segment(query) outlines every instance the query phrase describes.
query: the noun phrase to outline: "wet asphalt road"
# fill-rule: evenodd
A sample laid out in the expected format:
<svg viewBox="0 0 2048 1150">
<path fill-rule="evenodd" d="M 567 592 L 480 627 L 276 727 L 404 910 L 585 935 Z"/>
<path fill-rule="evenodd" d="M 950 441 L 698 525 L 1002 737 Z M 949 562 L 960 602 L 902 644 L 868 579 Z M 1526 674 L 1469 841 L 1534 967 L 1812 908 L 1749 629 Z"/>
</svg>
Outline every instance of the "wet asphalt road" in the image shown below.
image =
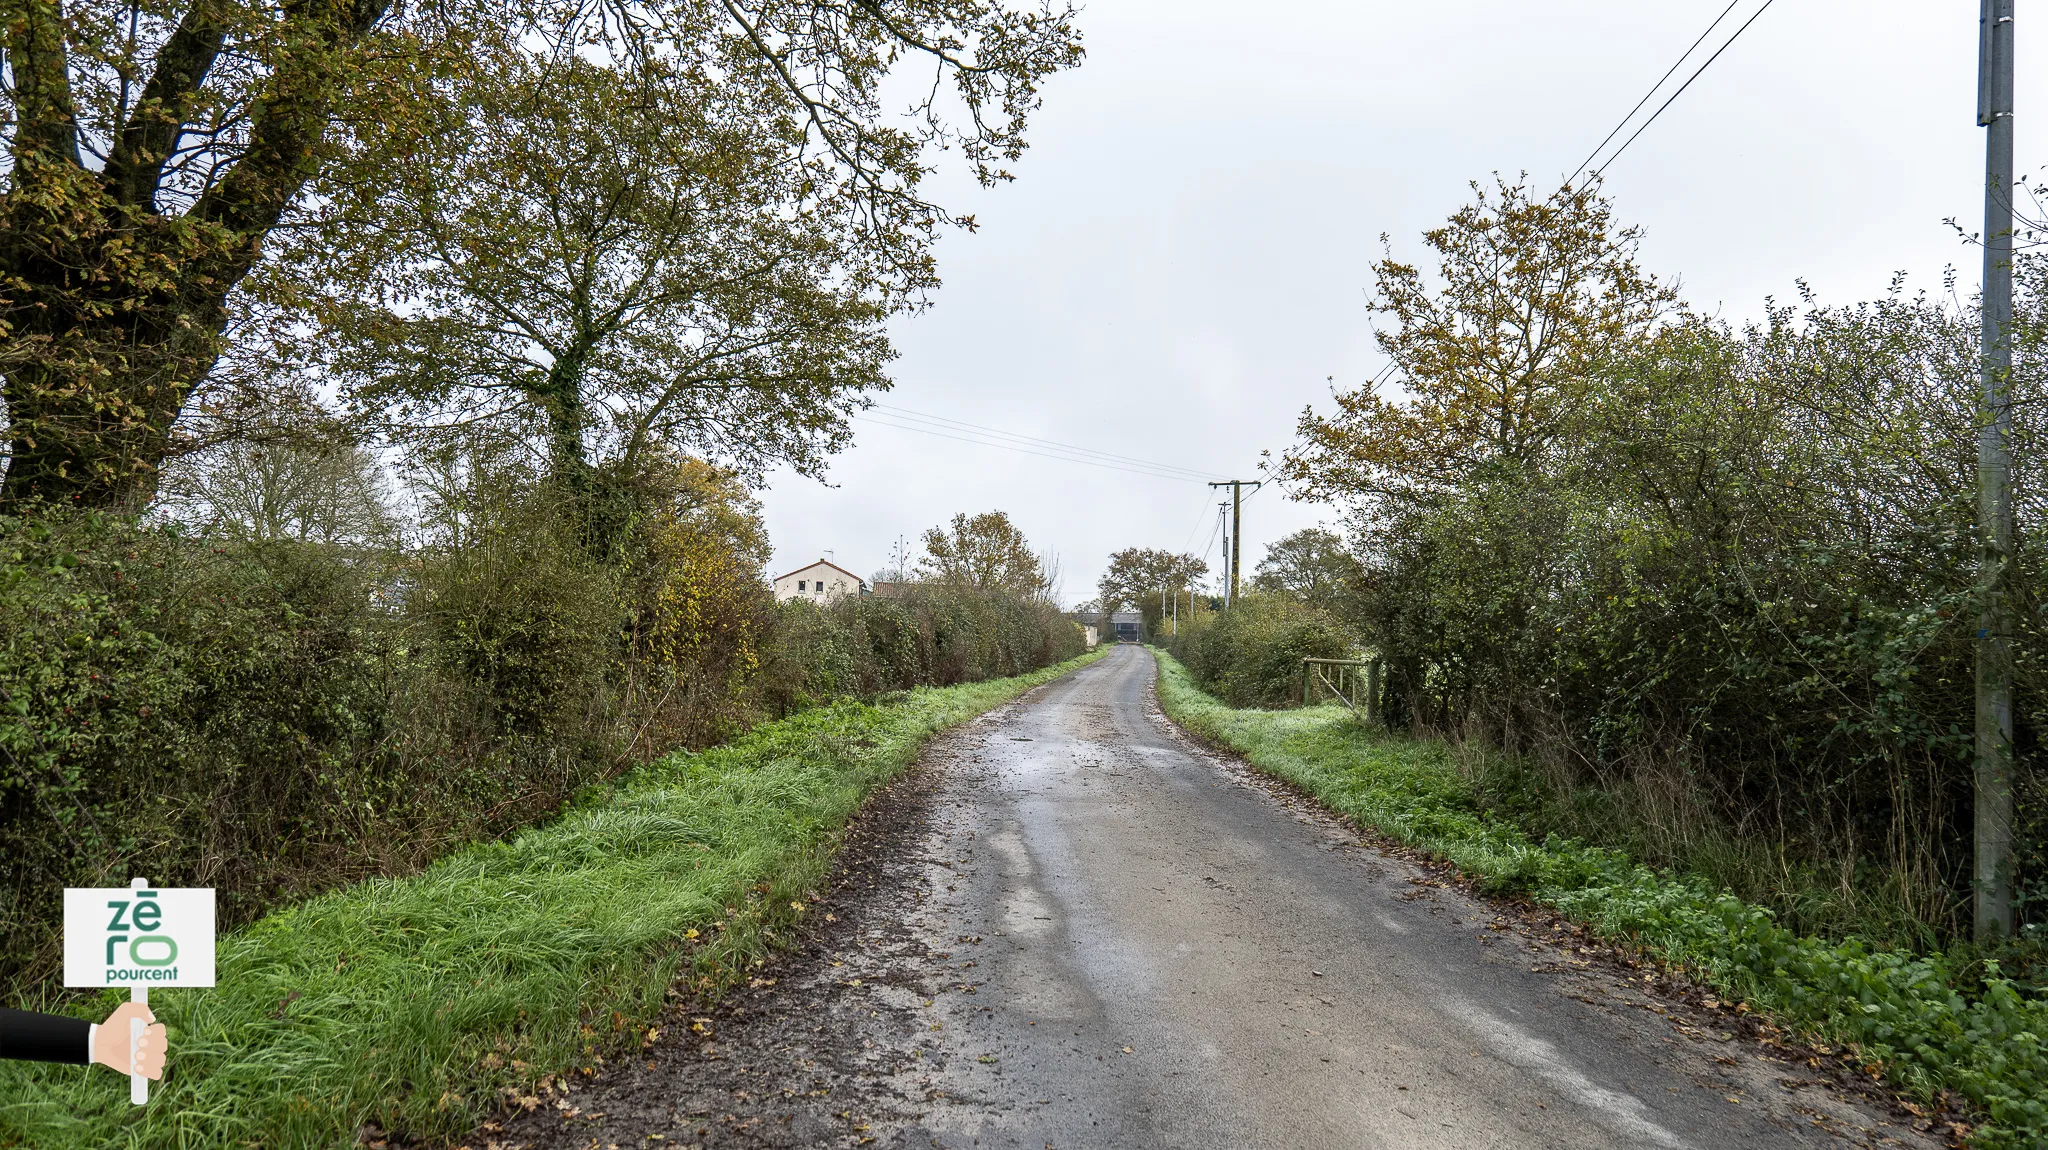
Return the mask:
<svg viewBox="0 0 2048 1150">
<path fill-rule="evenodd" d="M 512 1122 L 476 1133 L 470 1147 L 798 1146 L 1563 1148 L 1937 1145 L 1886 1108 L 1844 1093 L 1788 1051 L 1736 1036 L 1727 1013 L 1692 1009 L 1564 933 L 1531 926 L 1359 841 L 1358 836 L 1190 742 L 1156 712 L 1149 653 L 1131 646 L 937 741 L 855 837 L 821 932 L 719 1008 L 669 1026 L 671 1038 Z"/>
</svg>

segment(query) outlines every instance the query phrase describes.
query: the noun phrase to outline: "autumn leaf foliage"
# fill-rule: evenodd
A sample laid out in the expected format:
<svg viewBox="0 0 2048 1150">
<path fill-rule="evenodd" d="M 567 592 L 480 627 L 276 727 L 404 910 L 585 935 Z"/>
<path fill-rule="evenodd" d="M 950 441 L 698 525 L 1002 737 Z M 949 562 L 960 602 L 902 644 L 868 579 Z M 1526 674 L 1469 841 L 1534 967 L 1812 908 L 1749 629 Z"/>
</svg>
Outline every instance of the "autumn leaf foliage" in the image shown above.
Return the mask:
<svg viewBox="0 0 2048 1150">
<path fill-rule="evenodd" d="M 1375 385 L 1337 393 L 1333 415 L 1305 411 L 1299 423 L 1300 443 L 1283 458 L 1280 473 L 1310 499 L 1449 490 L 1493 464 L 1528 465 L 1551 453 L 1600 365 L 1638 344 L 1674 304 L 1674 293 L 1635 264 L 1639 230 L 1617 227 L 1596 185 L 1561 189 L 1544 198 L 1497 178 L 1491 192 L 1474 183 L 1475 199 L 1423 238 L 1437 262 L 1435 278 L 1390 254 L 1376 265 L 1372 311 L 1386 322 L 1375 335 L 1393 370 L 1386 391 Z"/>
</svg>

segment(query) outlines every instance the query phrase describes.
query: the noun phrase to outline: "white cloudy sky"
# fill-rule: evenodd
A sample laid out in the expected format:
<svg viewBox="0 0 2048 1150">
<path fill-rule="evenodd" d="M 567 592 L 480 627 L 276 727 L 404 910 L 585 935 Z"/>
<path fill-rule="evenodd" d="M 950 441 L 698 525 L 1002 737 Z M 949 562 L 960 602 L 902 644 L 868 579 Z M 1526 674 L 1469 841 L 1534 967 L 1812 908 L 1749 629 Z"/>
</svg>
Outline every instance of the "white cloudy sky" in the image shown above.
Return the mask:
<svg viewBox="0 0 2048 1150">
<path fill-rule="evenodd" d="M 947 206 L 977 215 L 981 230 L 943 242 L 944 286 L 931 313 L 899 324 L 894 407 L 1227 476 L 1253 476 L 1262 451 L 1286 447 L 1301 409 L 1380 370 L 1364 296 L 1383 232 L 1399 254 L 1419 255 L 1418 235 L 1468 198 L 1467 182 L 1497 171 L 1561 180 L 1724 7 L 1727 0 L 1263 0 L 1092 0 L 1083 15 L 1088 61 L 1049 84 L 1017 182 L 985 193 L 951 181 Z M 1608 172 L 1608 187 L 1623 218 L 1646 227 L 1645 264 L 1682 282 L 1689 301 L 1739 321 L 1807 282 L 1836 303 L 1881 294 L 1896 270 L 1933 289 L 1951 262 L 1975 285 L 1976 262 L 1943 221 L 1981 216 L 1982 131 L 1974 126 L 1977 5 L 1959 0 L 1778 0 Z M 1132 545 L 1201 551 L 1212 539 L 1216 497 L 1200 484 L 1078 465 L 862 423 L 856 446 L 835 460 L 829 486 L 782 474 L 763 495 L 779 573 L 826 553 L 864 576 L 885 563 L 892 541 L 964 512 L 1000 508 L 1063 561 L 1067 601 L 1087 599 L 1110 551 Z M 1335 516 L 1268 489 L 1246 505 L 1246 569 L 1275 537 Z M 2020 29 L 2019 170 L 2048 164 L 2048 115 L 2029 116 L 2034 38 Z M 1743 0 L 1717 38 L 1764 2 Z"/>
</svg>

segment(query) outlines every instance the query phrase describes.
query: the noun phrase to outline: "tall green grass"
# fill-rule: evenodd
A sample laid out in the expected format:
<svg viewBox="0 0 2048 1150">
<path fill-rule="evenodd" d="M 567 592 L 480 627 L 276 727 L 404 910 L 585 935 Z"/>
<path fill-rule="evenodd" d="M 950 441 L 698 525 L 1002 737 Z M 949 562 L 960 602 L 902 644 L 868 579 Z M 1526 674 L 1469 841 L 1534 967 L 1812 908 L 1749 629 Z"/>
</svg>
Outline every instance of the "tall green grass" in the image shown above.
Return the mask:
<svg viewBox="0 0 2048 1150">
<path fill-rule="evenodd" d="M 931 734 L 985 712 L 1098 656 L 1087 656 L 1026 676 L 910 693 L 884 706 L 845 702 L 765 725 L 721 748 L 669 756 L 584 801 L 558 821 L 503 842 L 465 849 L 412 878 L 367 882 L 276 913 L 221 940 L 217 989 L 158 991 L 151 1003 L 171 1033 L 171 1071 L 145 1108 L 129 1106 L 125 1081 L 102 1070 L 0 1062 L 0 1144 L 57 1149 L 350 1146 L 366 1122 L 425 1136 L 471 1129 L 502 1090 L 526 1088 L 544 1075 L 589 1065 L 633 1041 L 680 977 L 712 990 L 738 976 L 799 919 L 849 820 L 874 788 L 899 774 Z"/>
<path fill-rule="evenodd" d="M 1158 693 L 1166 714 L 1196 735 L 1237 752 L 1255 767 L 1301 788 L 1328 808 L 1393 839 L 1451 862 L 1493 890 L 1528 895 L 1616 940 L 1642 948 L 1793 1027 L 1851 1045 L 1903 1089 L 1924 1097 L 1948 1087 L 1968 1098 L 1987 1119 L 1972 1135 L 1973 1145 L 2001 1150 L 2048 1147 L 2048 1001 L 2021 992 L 1988 961 L 1965 969 L 1943 957 L 1874 949 L 1855 937 L 1837 943 L 1797 935 L 1774 922 L 1773 914 L 1694 877 L 1654 871 L 1615 851 L 1552 836 L 1537 842 L 1517 825 L 1485 810 L 1444 744 L 1367 730 L 1342 706 L 1276 712 L 1233 709 L 1204 693 L 1174 658 L 1160 652 Z"/>
</svg>

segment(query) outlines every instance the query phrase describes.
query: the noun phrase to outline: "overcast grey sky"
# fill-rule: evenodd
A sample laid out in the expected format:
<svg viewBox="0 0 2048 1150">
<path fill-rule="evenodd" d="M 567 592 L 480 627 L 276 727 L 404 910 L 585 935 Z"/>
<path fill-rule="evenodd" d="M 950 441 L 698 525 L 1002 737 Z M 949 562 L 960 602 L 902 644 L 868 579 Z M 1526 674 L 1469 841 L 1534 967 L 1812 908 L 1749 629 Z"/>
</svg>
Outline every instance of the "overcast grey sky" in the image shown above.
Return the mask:
<svg viewBox="0 0 2048 1150">
<path fill-rule="evenodd" d="M 947 206 L 977 216 L 980 232 L 949 237 L 939 251 L 945 282 L 930 313 L 901 322 L 892 406 L 1221 475 L 1254 476 L 1261 451 L 1286 448 L 1303 405 L 1327 405 L 1330 387 L 1363 384 L 1381 368 L 1364 299 L 1385 232 L 1399 255 L 1420 256 L 1419 235 L 1469 198 L 1467 182 L 1496 170 L 1561 181 L 1726 4 L 1728 0 L 1468 0 L 1467 4 L 1303 0 L 1093 0 L 1083 14 L 1088 61 L 1050 83 L 1016 182 L 985 193 L 942 178 Z M 1779 0 L 1607 172 L 1620 217 L 1647 229 L 1643 262 L 1703 309 L 1746 320 L 1806 280 L 1832 303 L 1881 295 L 1895 270 L 1933 291 L 1950 263 L 1974 291 L 1978 264 L 1943 220 L 1981 223 L 1982 130 L 1974 126 L 1977 5 L 1961 0 Z M 1110 552 L 1131 545 L 1200 551 L 1213 540 L 1216 496 L 1202 486 L 978 446 L 861 422 L 857 445 L 834 461 L 830 486 L 779 473 L 763 495 L 779 573 L 827 553 L 865 577 L 885 562 L 892 542 L 963 512 L 1000 508 L 1063 562 L 1067 602 L 1088 599 Z M 1269 489 L 1246 504 L 1246 570 L 1276 537 L 1337 516 Z M 2019 29 L 2019 171 L 2038 171 L 2048 159 L 2048 111 L 2030 116 L 2037 37 Z M 1717 39 L 1764 3 L 1743 0 Z"/>
</svg>

